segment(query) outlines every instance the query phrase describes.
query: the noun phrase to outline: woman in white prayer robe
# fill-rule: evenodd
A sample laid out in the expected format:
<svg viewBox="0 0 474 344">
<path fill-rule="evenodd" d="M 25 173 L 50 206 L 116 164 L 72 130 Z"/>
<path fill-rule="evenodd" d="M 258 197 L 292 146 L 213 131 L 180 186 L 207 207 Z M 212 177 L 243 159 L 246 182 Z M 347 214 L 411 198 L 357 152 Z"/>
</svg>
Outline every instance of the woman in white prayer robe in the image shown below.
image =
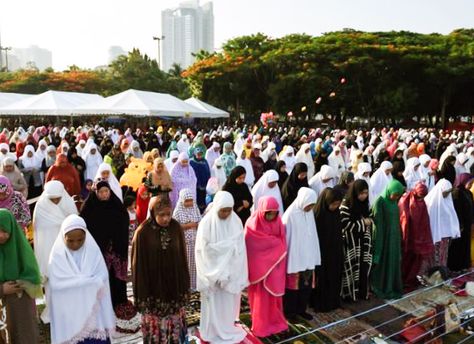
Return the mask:
<svg viewBox="0 0 474 344">
<path fill-rule="evenodd" d="M 285 146 L 279 156 L 280 160 L 284 161 L 286 166 L 286 171 L 289 175 L 290 174 L 294 167 L 296 163 L 296 158 L 295 156 L 293 147 L 289 146 Z"/>
<path fill-rule="evenodd" d="M 315 172 L 315 165 L 312 157 L 311 152 L 310 144 L 306 143 L 304 143 L 296 155 L 296 162 L 302 162 L 306 164 L 308 168 L 307 176 L 308 180 L 312 178 L 314 176 Z"/>
<path fill-rule="evenodd" d="M 281 220 L 286 227 L 286 236 L 288 248 L 286 288 L 285 294 L 283 299 L 284 303 L 284 311 L 287 319 L 292 319 L 298 315 L 308 320 L 313 318 L 306 310 L 312 290 L 315 286 L 315 267 L 321 264 L 321 260 L 319 242 L 314 213 L 313 209 L 317 201 L 316 193 L 311 188 L 303 187 L 298 191 L 297 199 L 288 207 Z"/>
<path fill-rule="evenodd" d="M 164 163 L 167 170 L 169 172 L 171 171 L 177 161 L 178 161 L 179 153 L 177 150 L 174 150 L 170 152 L 170 155 L 168 159 L 166 159 Z"/>
<path fill-rule="evenodd" d="M 369 187 L 369 204 L 372 205 L 374 204 L 376 198 L 372 191 L 371 183 L 370 179 L 370 175 L 372 171 L 372 166 L 368 163 L 362 162 L 358 164 L 357 171 L 354 175 L 354 180 L 358 180 L 361 179 L 367 182 L 367 183 Z"/>
<path fill-rule="evenodd" d="M 102 162 L 99 166 L 97 172 L 93 181 L 98 182 L 96 181 L 104 180 L 108 182 L 114 194 L 123 202 L 123 193 L 119 182 L 114 174 L 113 174 L 111 166 L 107 163 Z"/>
<path fill-rule="evenodd" d="M 240 308 L 240 299 L 242 290 L 248 286 L 248 271 L 246 249 L 242 223 L 239 217 L 233 211 L 234 201 L 231 193 L 220 191 L 215 195 L 212 207 L 201 221 L 198 227 L 195 250 L 197 274 L 197 289 L 201 294 L 201 314 L 199 330 L 202 339 L 213 344 L 232 344 L 239 343 L 248 335 L 244 329 L 235 325 L 235 320 L 238 319 Z"/>
<path fill-rule="evenodd" d="M 45 276 L 47 272 L 47 268 L 52 248 L 60 231 L 61 226 L 65 218 L 72 214 L 77 214 L 77 208 L 72 198 L 65 189 L 63 184 L 57 180 L 53 180 L 45 183 L 44 190 L 36 204 L 33 215 L 34 241 L 34 247 L 35 255 L 37 259 L 41 274 Z"/>
<path fill-rule="evenodd" d="M 383 192 L 385 188 L 390 182 L 393 178 L 391 173 L 393 168 L 392 162 L 387 161 L 383 161 L 378 169 L 373 174 L 370 179 L 370 186 L 375 199 Z"/>
<path fill-rule="evenodd" d="M 331 167 L 327 165 L 323 165 L 318 173 L 310 179 L 308 183 L 311 188 L 316 192 L 317 198 L 325 188 L 332 187 L 336 184 L 336 174 L 335 170 Z"/>
<path fill-rule="evenodd" d="M 456 176 L 458 176 L 464 173 L 470 173 L 470 172 L 466 167 L 467 161 L 468 163 L 469 157 L 464 153 L 459 153 L 456 158 L 456 161 L 454 166 L 456 171 Z"/>
<path fill-rule="evenodd" d="M 96 174 L 100 165 L 103 161 L 102 157 L 98 150 L 96 143 L 90 143 L 88 147 L 86 146 L 83 152 L 84 156 L 84 160 L 86 165 L 86 169 L 84 178 L 86 179 L 94 180 Z"/>
<path fill-rule="evenodd" d="M 407 192 L 410 191 L 415 188 L 416 184 L 420 181 L 425 183 L 425 181 L 420 169 L 421 164 L 419 158 L 415 157 L 413 157 L 408 159 L 406 165 L 405 170 L 403 174 L 404 177 L 407 185 L 406 190 Z"/>
<path fill-rule="evenodd" d="M 278 184 L 279 178 L 278 173 L 274 170 L 268 170 L 259 180 L 254 186 L 251 191 L 253 198 L 253 204 L 252 211 L 255 211 L 257 208 L 259 199 L 264 196 L 269 196 L 274 197 L 277 201 L 279 205 L 279 213 L 281 217 L 284 212 L 283 203 L 280 189 Z"/>
<path fill-rule="evenodd" d="M 426 154 L 422 154 L 421 156 L 420 154 L 419 160 L 421 165 L 420 168 L 420 175 L 421 173 L 423 179 L 425 179 L 425 183 L 428 187 L 429 182 L 428 182 L 431 176 L 430 171 L 431 173 L 431 169 L 429 167 L 430 161 L 431 163 L 431 158 L 430 156 Z"/>
<path fill-rule="evenodd" d="M 474 147 L 469 147 L 466 152 L 468 159 L 465 165 L 466 170 L 467 170 L 469 174 L 471 170 L 471 167 L 474 163 Z"/>
<path fill-rule="evenodd" d="M 190 145 L 189 140 L 186 134 L 182 134 L 180 139 L 177 143 L 177 148 L 180 154 L 184 152 L 188 153 L 188 152 Z"/>
<path fill-rule="evenodd" d="M 438 266 L 447 266 L 448 252 L 451 240 L 452 239 L 460 237 L 460 224 L 454 206 L 452 195 L 453 185 L 447 180 L 443 178 L 434 187 L 425 198 L 425 202 L 428 210 L 433 241 L 435 245 L 435 250 L 434 259 L 431 264 L 431 267 Z"/>
<path fill-rule="evenodd" d="M 211 147 L 206 151 L 205 158 L 208 164 L 210 169 L 212 169 L 216 160 L 220 157 L 221 153 L 220 152 L 221 147 L 219 143 L 215 141 L 214 141 Z"/>
<path fill-rule="evenodd" d="M 344 171 L 346 171 L 346 165 L 342 156 L 341 149 L 339 146 L 335 146 L 333 152 L 329 155 L 328 160 L 328 165 L 333 168 L 336 172 L 336 177 L 338 181 Z"/>
<path fill-rule="evenodd" d="M 46 293 L 51 325 L 51 340 L 52 344 L 61 343 L 110 343 L 111 338 L 115 331 L 115 317 L 112 305 L 109 286 L 108 271 L 101 252 L 97 244 L 87 229 L 85 221 L 77 215 L 70 215 L 65 219 L 52 249 L 48 270 L 48 281 L 46 285 Z"/>
<path fill-rule="evenodd" d="M 453 155 L 451 156 L 456 156 L 458 152 L 457 151 L 456 146 L 453 142 L 453 144 L 449 145 L 446 149 L 442 154 L 439 160 L 439 166 L 443 166 L 445 160 L 448 156 Z"/>
<path fill-rule="evenodd" d="M 238 154 L 237 156 L 236 163 L 237 166 L 242 166 L 246 171 L 245 182 L 248 186 L 250 190 L 254 184 L 255 180 L 255 177 L 251 161 L 246 155 L 246 152 L 243 148 Z"/>
</svg>

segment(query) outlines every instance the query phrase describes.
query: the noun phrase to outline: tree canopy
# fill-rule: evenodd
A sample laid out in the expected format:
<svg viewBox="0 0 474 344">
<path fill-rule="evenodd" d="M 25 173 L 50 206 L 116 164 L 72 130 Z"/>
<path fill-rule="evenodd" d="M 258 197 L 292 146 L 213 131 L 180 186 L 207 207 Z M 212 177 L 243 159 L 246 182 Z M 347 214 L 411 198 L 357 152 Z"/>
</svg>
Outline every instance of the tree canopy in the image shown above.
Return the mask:
<svg viewBox="0 0 474 344">
<path fill-rule="evenodd" d="M 41 72 L 32 67 L 14 72 L 0 72 L 0 91 L 37 94 L 48 90 L 59 90 L 97 93 L 107 96 L 132 88 L 172 94 L 182 99 L 192 95 L 235 114 L 244 113 L 258 119 L 261 113 L 270 111 L 283 116 L 291 111 L 296 118 L 303 119 L 320 114 L 342 126 L 348 119 L 356 117 L 374 122 L 390 124 L 395 120 L 428 118 L 438 120 L 438 125 L 444 124 L 449 117 L 474 116 L 474 29 L 458 29 L 447 35 L 405 32 L 366 32 L 347 29 L 315 37 L 303 34 L 294 34 L 274 39 L 261 33 L 234 38 L 226 42 L 219 51 L 211 53 L 202 51 L 196 54 L 196 62 L 185 70 L 176 65 L 167 72 L 160 71 L 156 62 L 136 49 L 119 57 L 108 66 L 95 70 L 84 70 L 74 65 L 61 73 L 50 69 Z"/>
<path fill-rule="evenodd" d="M 190 96 L 190 92 L 181 75 L 182 71 L 179 66 L 175 66 L 167 73 L 160 70 L 155 60 L 151 59 L 146 55 L 142 55 L 139 50 L 135 49 L 125 55 L 121 55 L 108 66 L 94 70 L 84 70 L 75 65 L 71 66 L 65 71 L 59 72 L 49 69 L 41 72 L 34 68 L 0 73 L 0 92 L 14 92 L 32 94 L 37 94 L 49 90 L 67 91 L 91 93 L 96 93 L 107 96 L 132 88 L 137 89 L 172 94 L 183 99 Z"/>
<path fill-rule="evenodd" d="M 284 116 L 290 111 L 299 117 L 308 113 L 326 115 L 341 124 L 349 117 L 361 117 L 369 120 L 386 121 L 424 116 L 440 118 L 443 123 L 447 116 L 474 115 L 474 101 L 471 93 L 474 88 L 474 30 L 460 29 L 447 35 L 404 32 L 364 32 L 347 29 L 339 32 L 330 32 L 317 37 L 300 34 L 289 35 L 281 38 L 272 38 L 260 33 L 231 39 L 223 45 L 222 50 L 214 53 L 198 53 L 196 62 L 183 73 L 194 95 L 221 107 L 230 107 L 239 112 L 256 115 L 270 110 Z"/>
</svg>

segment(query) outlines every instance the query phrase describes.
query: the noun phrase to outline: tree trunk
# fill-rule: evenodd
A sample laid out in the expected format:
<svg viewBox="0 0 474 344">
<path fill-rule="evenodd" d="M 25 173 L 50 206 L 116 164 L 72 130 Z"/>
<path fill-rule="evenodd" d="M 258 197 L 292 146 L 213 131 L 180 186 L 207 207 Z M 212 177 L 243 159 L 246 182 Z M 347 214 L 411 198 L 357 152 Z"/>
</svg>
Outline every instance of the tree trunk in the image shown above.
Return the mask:
<svg viewBox="0 0 474 344">
<path fill-rule="evenodd" d="M 448 100 L 447 99 L 447 95 L 446 92 L 443 96 L 441 108 L 440 119 L 440 127 L 444 129 L 446 126 L 446 109 Z"/>
</svg>

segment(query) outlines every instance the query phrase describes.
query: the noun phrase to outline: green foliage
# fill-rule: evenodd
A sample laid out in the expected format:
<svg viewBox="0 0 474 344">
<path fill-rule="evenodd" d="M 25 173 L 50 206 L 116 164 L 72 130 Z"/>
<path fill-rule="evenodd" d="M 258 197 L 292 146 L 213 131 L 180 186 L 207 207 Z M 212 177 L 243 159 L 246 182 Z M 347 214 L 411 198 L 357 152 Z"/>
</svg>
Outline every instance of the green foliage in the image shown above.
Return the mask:
<svg viewBox="0 0 474 344">
<path fill-rule="evenodd" d="M 193 94 L 224 108 L 231 106 L 238 111 L 257 116 L 261 112 L 270 110 L 283 115 L 291 111 L 302 118 L 301 109 L 304 105 L 310 114 L 324 114 L 341 123 L 346 116 L 357 116 L 381 122 L 417 116 L 439 116 L 444 123 L 446 116 L 473 114 L 474 102 L 471 94 L 474 87 L 474 29 L 459 29 L 448 35 L 432 34 L 427 35 L 403 31 L 399 32 L 363 32 L 349 29 L 338 32 L 330 32 L 318 37 L 296 34 L 274 39 L 261 34 L 240 37 L 230 40 L 224 44 L 221 51 L 210 54 L 198 53 L 196 62 L 183 73 Z M 340 78 L 347 78 L 347 83 L 341 85 Z M 318 97 L 323 97 L 320 104 L 314 103 Z M 336 96 L 329 96 L 334 91 Z"/>
<path fill-rule="evenodd" d="M 142 55 L 139 50 L 135 49 L 126 56 L 119 56 L 108 68 L 96 70 L 85 70 L 75 65 L 70 66 L 64 72 L 55 72 L 51 67 L 41 72 L 33 68 L 0 74 L 0 92 L 13 92 L 35 94 L 50 90 L 74 91 L 76 92 L 97 93 L 107 96 L 121 92 L 131 88 L 141 90 L 145 90 L 157 92 L 170 93 L 183 99 L 188 98 L 191 94 L 181 75 L 182 71 L 179 66 L 174 66 L 168 74 L 160 70 L 155 60 L 150 59 L 147 55 Z"/>
</svg>

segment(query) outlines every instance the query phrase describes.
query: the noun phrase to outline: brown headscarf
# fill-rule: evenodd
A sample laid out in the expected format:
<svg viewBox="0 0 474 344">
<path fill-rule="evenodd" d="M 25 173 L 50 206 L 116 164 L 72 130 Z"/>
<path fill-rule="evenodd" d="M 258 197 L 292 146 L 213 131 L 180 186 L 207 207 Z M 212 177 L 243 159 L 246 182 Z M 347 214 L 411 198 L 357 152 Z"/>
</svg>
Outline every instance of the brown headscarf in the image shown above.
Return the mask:
<svg viewBox="0 0 474 344">
<path fill-rule="evenodd" d="M 164 316 L 178 312 L 186 304 L 190 286 L 190 280 L 186 256 L 186 250 L 183 232 L 179 223 L 173 218 L 166 228 L 159 226 L 155 219 L 155 213 L 166 208 L 171 212 L 171 203 L 167 195 L 162 194 L 150 200 L 150 210 L 151 216 L 136 231 L 132 245 L 132 278 L 134 291 L 135 303 L 140 312 L 149 313 L 160 316 Z"/>
<path fill-rule="evenodd" d="M 156 187 L 156 186 L 160 186 L 162 191 L 163 190 L 171 190 L 172 188 L 172 181 L 169 172 L 168 172 L 164 163 L 164 159 L 160 157 L 154 160 L 153 171 L 150 172 L 152 184 Z M 157 172 L 157 168 L 161 165 L 163 169 L 162 170 L 161 172 Z"/>
</svg>

